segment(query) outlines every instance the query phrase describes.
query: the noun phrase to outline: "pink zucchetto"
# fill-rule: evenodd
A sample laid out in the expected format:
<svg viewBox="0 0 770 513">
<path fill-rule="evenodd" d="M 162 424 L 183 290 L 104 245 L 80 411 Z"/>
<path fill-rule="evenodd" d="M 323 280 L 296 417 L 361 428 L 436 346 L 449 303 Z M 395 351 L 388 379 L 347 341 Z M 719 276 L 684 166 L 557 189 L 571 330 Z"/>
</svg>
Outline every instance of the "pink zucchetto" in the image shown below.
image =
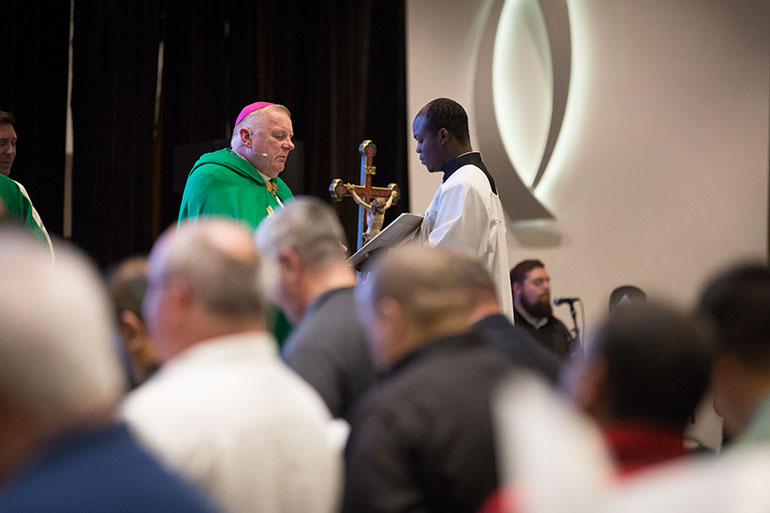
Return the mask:
<svg viewBox="0 0 770 513">
<path fill-rule="evenodd" d="M 274 105 L 274 103 L 266 102 L 257 102 L 250 104 L 243 108 L 237 118 L 235 125 L 236 126 L 248 115 L 253 112 L 264 107 Z"/>
</svg>

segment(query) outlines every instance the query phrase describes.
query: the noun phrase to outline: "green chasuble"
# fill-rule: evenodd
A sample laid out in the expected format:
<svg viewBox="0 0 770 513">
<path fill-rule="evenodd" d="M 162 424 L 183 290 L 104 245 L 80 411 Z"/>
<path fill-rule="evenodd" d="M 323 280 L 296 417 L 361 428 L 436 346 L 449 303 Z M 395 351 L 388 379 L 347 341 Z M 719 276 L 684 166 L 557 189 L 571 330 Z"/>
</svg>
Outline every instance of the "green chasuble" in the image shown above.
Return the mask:
<svg viewBox="0 0 770 513">
<path fill-rule="evenodd" d="M 244 222 L 253 230 L 272 212 L 282 207 L 274 195 L 267 189 L 264 179 L 250 163 L 227 148 L 202 155 L 193 167 L 186 182 L 179 214 L 179 223 L 185 219 L 211 216 L 218 217 L 227 217 Z M 279 312 L 272 320 L 272 330 L 281 345 L 291 332 L 291 326 L 283 314 Z M 293 194 L 283 180 L 277 177 L 272 180 L 277 186 L 276 196 L 284 203 L 293 199 Z"/>
<path fill-rule="evenodd" d="M 195 218 L 205 216 L 227 217 L 245 222 L 254 230 L 262 220 L 275 210 L 281 208 L 277 199 L 266 187 L 264 179 L 250 163 L 234 153 L 228 148 L 202 155 L 189 174 L 185 187 L 179 214 L 179 222 L 187 218 Z M 283 202 L 293 199 L 293 195 L 283 180 L 276 178 L 273 180 L 277 186 L 277 196 Z"/>
<path fill-rule="evenodd" d="M 39 239 L 45 242 L 47 239 L 39 227 L 33 216 L 33 209 L 30 202 L 22 192 L 17 184 L 12 179 L 0 174 L 0 197 L 4 204 L 7 215 L 10 219 L 17 221 L 23 225 Z"/>
</svg>

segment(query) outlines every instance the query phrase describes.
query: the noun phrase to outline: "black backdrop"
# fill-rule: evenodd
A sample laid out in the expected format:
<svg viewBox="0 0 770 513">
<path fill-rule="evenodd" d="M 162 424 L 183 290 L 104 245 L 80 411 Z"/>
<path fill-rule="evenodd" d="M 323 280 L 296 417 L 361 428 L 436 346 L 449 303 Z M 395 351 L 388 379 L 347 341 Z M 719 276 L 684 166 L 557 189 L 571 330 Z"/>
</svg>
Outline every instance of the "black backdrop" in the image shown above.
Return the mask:
<svg viewBox="0 0 770 513">
<path fill-rule="evenodd" d="M 378 145 L 376 185 L 398 182 L 403 192 L 402 201 L 389 211 L 387 222 L 408 206 L 405 59 L 405 0 L 342 0 L 323 2 L 230 0 L 182 5 L 163 1 L 104 2 L 76 0 L 74 14 L 72 106 L 74 141 L 72 238 L 103 266 L 131 254 L 146 252 L 160 231 L 176 220 L 181 194 L 172 187 L 173 149 L 186 144 L 228 139 L 235 117 L 242 106 L 260 99 L 277 102 L 291 108 L 296 140 L 303 142 L 305 152 L 301 193 L 328 199 L 328 186 L 333 177 L 357 183 L 359 176 L 358 144 L 367 137 Z M 19 153 L 13 176 L 26 185 L 50 232 L 61 233 L 69 11 L 58 2 L 13 2 L 17 22 L 4 21 L 6 46 L 14 49 L 10 76 L 1 82 L 0 110 L 12 110 L 18 117 Z M 357 208 L 350 200 L 335 205 L 351 242 L 355 241 Z M 162 58 L 160 101 L 156 112 L 158 57 Z"/>
<path fill-rule="evenodd" d="M 18 137 L 17 156 L 10 176 L 23 183 L 50 232 L 61 233 L 63 218 L 63 200 L 67 87 L 70 10 L 69 2 L 4 1 L 0 23 L 0 41 L 2 45 L 3 64 L 0 68 L 0 110 L 13 112 L 17 118 L 16 130 Z"/>
</svg>

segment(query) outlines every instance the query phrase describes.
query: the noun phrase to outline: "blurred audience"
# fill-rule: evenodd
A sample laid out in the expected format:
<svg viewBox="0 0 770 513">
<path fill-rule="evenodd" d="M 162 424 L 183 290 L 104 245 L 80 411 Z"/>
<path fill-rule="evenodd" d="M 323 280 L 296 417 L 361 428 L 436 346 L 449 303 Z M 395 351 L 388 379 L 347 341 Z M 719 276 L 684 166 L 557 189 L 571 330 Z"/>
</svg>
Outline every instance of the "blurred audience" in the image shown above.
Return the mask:
<svg viewBox="0 0 770 513">
<path fill-rule="evenodd" d="M 525 329 L 514 325 L 504 314 L 499 302 L 495 284 L 485 266 L 477 259 L 458 256 L 459 277 L 468 288 L 472 303 L 470 322 L 473 330 L 483 335 L 492 345 L 511 357 L 514 362 L 537 373 L 552 383 L 556 383 L 560 375 L 561 363 L 555 354 L 544 347 Z"/>
<path fill-rule="evenodd" d="M 567 380 L 573 401 L 594 418 L 601 427 L 622 474 L 684 456 L 684 431 L 708 385 L 710 373 L 710 346 L 694 321 L 668 307 L 654 304 L 637 304 L 618 309 L 607 321 L 589 348 L 584 361 L 576 363 L 578 370 Z"/>
<path fill-rule="evenodd" d="M 0 318 L 2 333 L 0 339 L 0 512 L 144 513 L 180 511 L 203 513 L 212 511 L 192 488 L 167 472 L 131 438 L 126 427 L 114 421 L 113 412 L 124 390 L 124 376 L 117 353 L 110 341 L 110 309 L 107 294 L 95 270 L 81 254 L 61 242 L 56 265 L 52 265 L 49 251 L 27 234 L 5 228 L 0 234 Z"/>
<path fill-rule="evenodd" d="M 342 242 L 345 238 L 344 231 L 332 208 L 318 199 L 305 197 L 297 199 L 265 220 L 258 228 L 255 239 L 263 260 L 269 298 L 287 314 L 295 326 L 282 351 L 285 362 L 318 391 L 335 417 L 344 417 L 350 406 L 374 381 L 375 373 L 365 340 L 364 330 L 358 319 L 354 296 L 356 273 L 347 262 Z"/>
<path fill-rule="evenodd" d="M 462 280 L 459 259 L 445 250 L 420 246 L 403 246 L 390 251 L 386 257 L 374 260 L 367 281 L 357 286 L 356 298 L 376 365 L 387 373 L 354 408 L 350 438 L 346 450 L 346 484 L 343 511 L 361 513 L 393 511 L 473 512 L 498 484 L 490 408 L 490 395 L 500 379 L 513 368 L 512 362 L 466 326 L 473 307 L 467 284 Z"/>
<path fill-rule="evenodd" d="M 128 395 L 121 413 L 137 434 L 164 461 L 196 483 L 228 513 L 243 513 L 256 511 L 326 513 L 337 510 L 341 453 L 330 441 L 330 415 L 318 393 L 279 360 L 276 341 L 265 329 L 263 291 L 260 282 L 259 257 L 248 230 L 228 220 L 201 219 L 197 223 L 183 222 L 165 232 L 155 244 L 148 259 L 148 289 L 143 302 L 144 319 L 162 366 L 151 379 Z"/>
<path fill-rule="evenodd" d="M 147 278 L 146 274 L 147 262 L 146 257 L 132 257 L 118 263 L 109 273 L 107 277 L 108 289 L 114 306 L 117 332 L 128 362 L 131 388 L 135 387 L 143 382 L 156 371 L 159 365 L 142 317 L 141 305 L 147 289 Z"/>
<path fill-rule="evenodd" d="M 715 332 L 716 352 L 713 363 L 713 374 L 712 385 L 715 409 L 723 416 L 726 431 L 740 444 L 755 442 L 770 442 L 770 271 L 765 264 L 741 264 L 720 274 L 707 284 L 700 298 L 699 311 L 711 324 Z"/>
</svg>

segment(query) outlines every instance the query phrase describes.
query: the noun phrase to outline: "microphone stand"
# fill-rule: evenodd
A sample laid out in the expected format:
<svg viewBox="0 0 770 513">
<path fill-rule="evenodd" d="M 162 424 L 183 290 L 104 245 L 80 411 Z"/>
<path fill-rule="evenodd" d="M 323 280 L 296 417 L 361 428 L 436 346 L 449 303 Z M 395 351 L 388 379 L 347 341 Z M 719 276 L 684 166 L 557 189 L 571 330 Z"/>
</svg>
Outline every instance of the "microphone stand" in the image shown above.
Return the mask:
<svg viewBox="0 0 770 513">
<path fill-rule="evenodd" d="M 576 349 L 580 352 L 582 357 L 582 345 L 580 341 L 580 333 L 577 318 L 576 311 L 574 307 L 574 302 L 570 301 L 569 304 L 571 316 L 573 321 L 574 329 L 574 338 L 571 345 L 570 351 L 571 355 Z"/>
</svg>

